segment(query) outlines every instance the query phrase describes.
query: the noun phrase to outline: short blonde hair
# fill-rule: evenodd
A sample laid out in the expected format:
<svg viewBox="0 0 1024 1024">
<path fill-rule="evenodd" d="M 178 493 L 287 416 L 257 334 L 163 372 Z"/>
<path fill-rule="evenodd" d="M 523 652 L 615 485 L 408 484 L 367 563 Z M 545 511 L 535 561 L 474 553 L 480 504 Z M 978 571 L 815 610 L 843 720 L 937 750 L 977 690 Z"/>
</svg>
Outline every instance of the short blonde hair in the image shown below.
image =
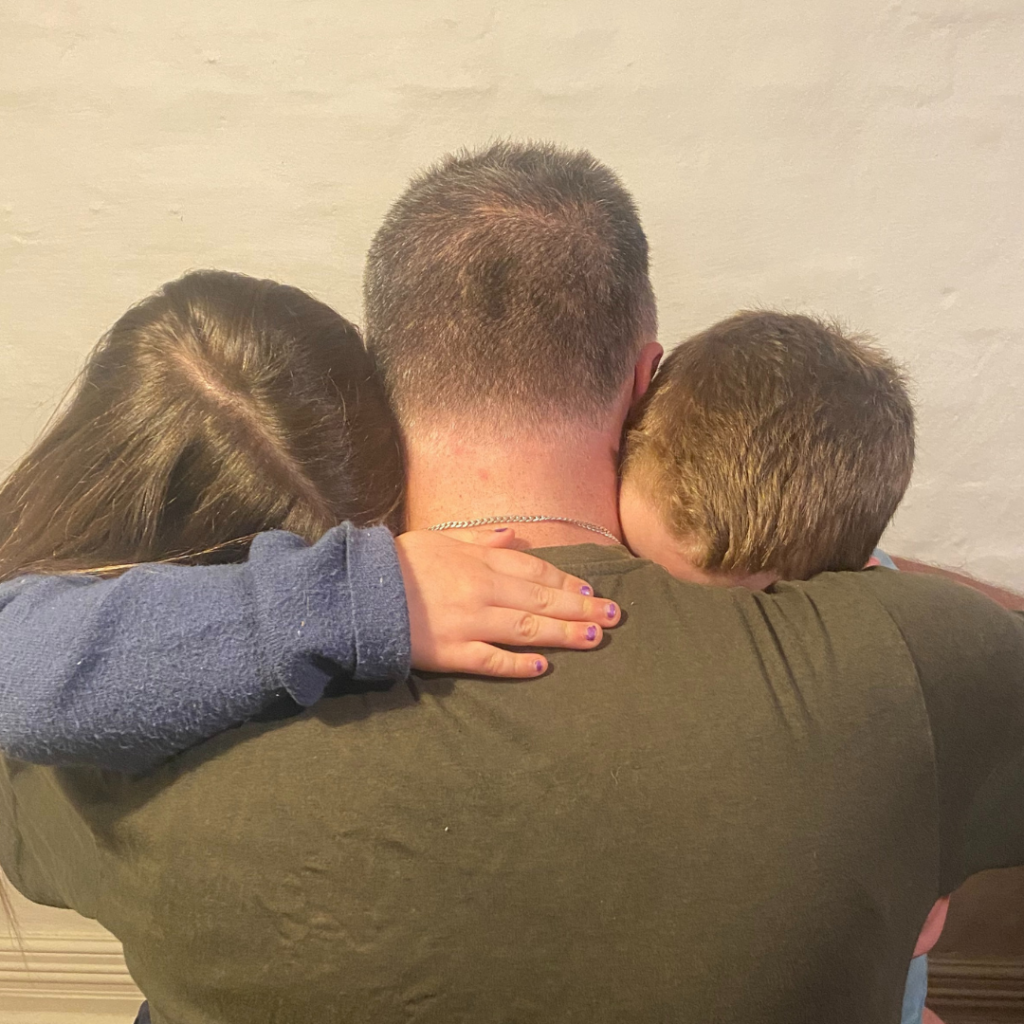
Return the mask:
<svg viewBox="0 0 1024 1024">
<path fill-rule="evenodd" d="M 667 357 L 627 432 L 623 472 L 655 503 L 667 527 L 685 543 L 696 565 L 705 570 L 748 573 L 773 572 L 783 579 L 804 579 L 820 572 L 863 568 L 907 489 L 914 461 L 914 414 L 906 379 L 898 364 L 863 336 L 845 334 L 838 325 L 807 316 L 765 311 L 743 311 L 715 325 L 680 345 Z"/>
</svg>

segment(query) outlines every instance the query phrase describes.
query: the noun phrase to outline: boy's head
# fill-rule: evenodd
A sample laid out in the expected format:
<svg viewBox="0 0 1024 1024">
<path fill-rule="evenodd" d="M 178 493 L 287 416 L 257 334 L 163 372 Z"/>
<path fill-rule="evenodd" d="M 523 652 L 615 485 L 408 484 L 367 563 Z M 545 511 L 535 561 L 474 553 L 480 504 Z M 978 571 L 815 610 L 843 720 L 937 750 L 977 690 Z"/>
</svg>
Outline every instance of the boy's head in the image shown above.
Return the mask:
<svg viewBox="0 0 1024 1024">
<path fill-rule="evenodd" d="M 914 455 L 914 413 L 903 374 L 890 358 L 864 340 L 811 317 L 770 312 L 740 312 L 699 334 L 670 353 L 633 420 L 626 440 L 620 508 L 625 539 L 635 553 L 663 564 L 677 577 L 698 582 L 765 586 L 777 579 L 805 579 L 821 571 L 862 569 L 909 485 Z"/>
</svg>

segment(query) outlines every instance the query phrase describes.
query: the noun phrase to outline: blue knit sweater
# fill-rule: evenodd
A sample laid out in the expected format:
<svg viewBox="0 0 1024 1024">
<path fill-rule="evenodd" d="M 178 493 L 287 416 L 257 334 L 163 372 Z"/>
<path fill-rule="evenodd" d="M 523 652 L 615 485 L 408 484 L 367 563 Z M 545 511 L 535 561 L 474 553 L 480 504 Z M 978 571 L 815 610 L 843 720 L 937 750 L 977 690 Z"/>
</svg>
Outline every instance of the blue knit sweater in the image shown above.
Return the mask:
<svg viewBox="0 0 1024 1024">
<path fill-rule="evenodd" d="M 274 696 L 286 692 L 301 706 L 316 703 L 330 677 L 340 671 L 359 681 L 405 679 L 410 663 L 409 624 L 402 579 L 391 534 L 384 528 L 359 530 L 343 523 L 311 547 L 294 535 L 276 531 L 258 536 L 245 564 L 203 567 L 142 565 L 113 580 L 84 576 L 23 576 L 0 587 L 0 749 L 15 758 L 46 764 L 84 764 L 124 771 L 140 771 L 265 709 Z"/>
</svg>

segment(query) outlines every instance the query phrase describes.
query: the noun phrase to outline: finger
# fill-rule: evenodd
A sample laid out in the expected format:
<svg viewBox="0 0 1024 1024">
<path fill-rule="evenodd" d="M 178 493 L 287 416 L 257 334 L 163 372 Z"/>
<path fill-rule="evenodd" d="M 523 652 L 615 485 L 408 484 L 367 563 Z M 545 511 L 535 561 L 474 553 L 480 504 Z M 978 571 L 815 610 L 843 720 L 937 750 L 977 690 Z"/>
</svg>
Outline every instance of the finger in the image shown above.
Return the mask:
<svg viewBox="0 0 1024 1024">
<path fill-rule="evenodd" d="M 448 531 L 445 535 L 453 539 L 489 548 L 508 548 L 515 542 L 515 528 L 500 526 L 472 529 Z"/>
<path fill-rule="evenodd" d="M 620 620 L 621 612 L 617 603 L 602 598 L 586 597 L 581 594 L 557 589 L 509 576 L 498 576 L 492 582 L 492 589 L 489 604 L 492 609 L 500 609 L 545 616 L 550 618 L 578 622 L 596 623 L 603 627 L 616 626 Z"/>
<path fill-rule="evenodd" d="M 585 580 L 565 572 L 548 562 L 524 552 L 509 550 L 500 550 L 487 553 L 486 562 L 490 567 L 503 574 L 519 577 L 548 587 L 586 596 L 592 596 L 593 590 Z"/>
<path fill-rule="evenodd" d="M 463 663 L 458 670 L 469 674 L 510 678 L 536 678 L 548 670 L 548 660 L 539 654 L 512 652 L 480 642 L 463 644 L 455 659 Z"/>
<path fill-rule="evenodd" d="M 591 649 L 601 643 L 603 635 L 602 626 L 593 621 L 574 622 L 542 615 L 518 612 L 507 609 L 493 608 L 482 614 L 474 624 L 476 637 L 487 643 L 496 643 L 522 647 L 527 646 L 558 647 L 585 650 Z"/>
</svg>

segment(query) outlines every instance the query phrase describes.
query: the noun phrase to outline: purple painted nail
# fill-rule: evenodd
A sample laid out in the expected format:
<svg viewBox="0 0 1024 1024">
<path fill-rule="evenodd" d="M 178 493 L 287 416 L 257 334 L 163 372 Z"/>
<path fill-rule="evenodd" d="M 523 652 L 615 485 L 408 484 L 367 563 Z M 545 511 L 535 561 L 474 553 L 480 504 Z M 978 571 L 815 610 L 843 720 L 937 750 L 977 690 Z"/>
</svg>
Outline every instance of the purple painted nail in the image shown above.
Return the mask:
<svg viewBox="0 0 1024 1024">
<path fill-rule="evenodd" d="M 544 663 L 539 660 L 534 661 L 534 669 L 538 674 L 544 671 Z"/>
<path fill-rule="evenodd" d="M 502 532 L 506 532 L 510 528 L 506 527 L 500 527 L 494 529 L 494 532 L 500 533 Z"/>
<path fill-rule="evenodd" d="M 588 585 L 584 584 L 580 589 L 581 595 L 588 597 L 593 596 L 593 592 L 592 588 Z"/>
<path fill-rule="evenodd" d="M 586 638 L 588 641 L 592 641 L 596 639 L 597 633 L 597 627 L 594 625 L 589 625 L 586 630 Z"/>
<path fill-rule="evenodd" d="M 607 607 L 607 617 L 610 619 L 614 619 L 616 615 L 617 611 L 615 604 L 609 604 Z"/>
</svg>

